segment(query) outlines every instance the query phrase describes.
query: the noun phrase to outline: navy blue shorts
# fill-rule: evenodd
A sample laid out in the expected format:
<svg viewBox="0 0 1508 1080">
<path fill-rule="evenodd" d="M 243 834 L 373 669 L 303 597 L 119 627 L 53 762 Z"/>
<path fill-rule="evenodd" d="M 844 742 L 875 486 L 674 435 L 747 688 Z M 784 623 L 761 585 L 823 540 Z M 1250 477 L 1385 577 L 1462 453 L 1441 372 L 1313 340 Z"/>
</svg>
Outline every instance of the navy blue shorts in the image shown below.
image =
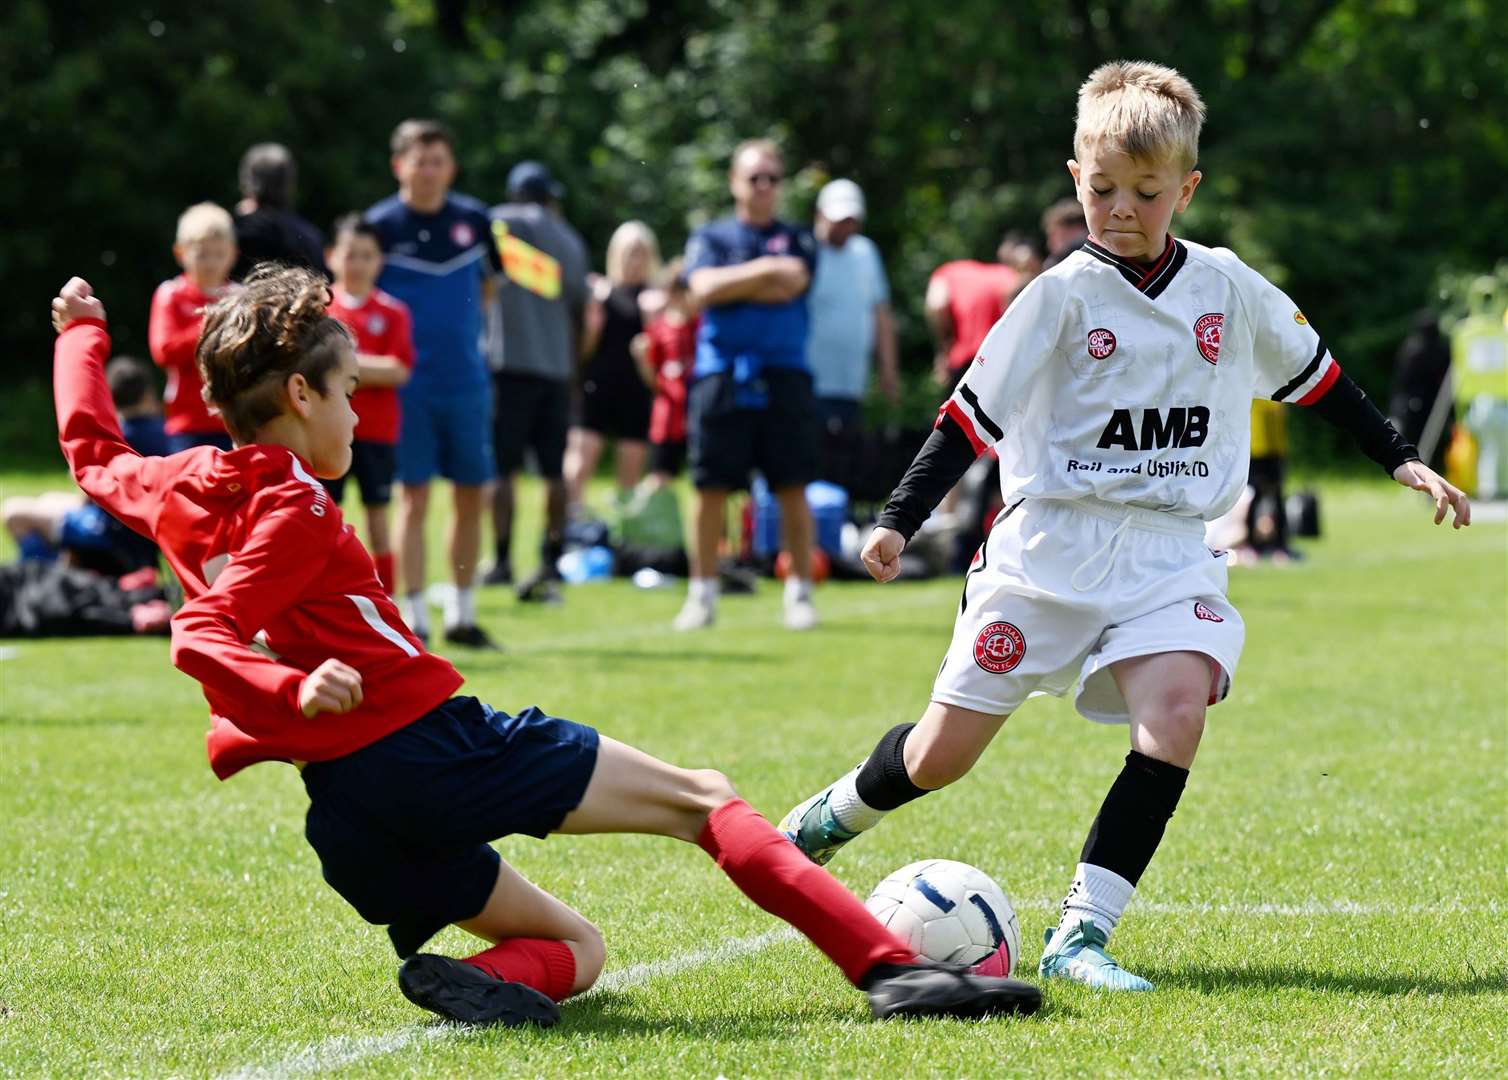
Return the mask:
<svg viewBox="0 0 1508 1080">
<path fill-rule="evenodd" d="M 346 475 L 336 480 L 325 479 L 321 480 L 337 505 L 342 503 L 347 479 L 355 477 L 363 505 L 367 507 L 389 506 L 397 465 L 397 450 L 394 444 L 357 440 L 352 443 L 352 461 Z"/>
<path fill-rule="evenodd" d="M 437 474 L 461 486 L 477 486 L 490 483 L 495 476 L 492 437 L 492 396 L 490 384 L 484 383 L 473 392 L 447 395 L 426 392 L 408 385 L 401 390 L 402 416 L 398 446 L 398 479 L 407 486 L 429 483 Z"/>
<path fill-rule="evenodd" d="M 580 803 L 595 768 L 599 739 L 595 729 L 547 715 L 532 707 L 513 717 L 499 712 L 471 697 L 455 697 L 410 724 L 343 758 L 306 765 L 302 776 L 311 801 L 306 820 L 306 838 L 319 856 L 325 880 L 371 924 L 385 924 L 399 957 L 410 956 L 444 926 L 479 915 L 495 885 L 500 858 L 488 843 L 514 832 L 544 838 Z"/>
</svg>

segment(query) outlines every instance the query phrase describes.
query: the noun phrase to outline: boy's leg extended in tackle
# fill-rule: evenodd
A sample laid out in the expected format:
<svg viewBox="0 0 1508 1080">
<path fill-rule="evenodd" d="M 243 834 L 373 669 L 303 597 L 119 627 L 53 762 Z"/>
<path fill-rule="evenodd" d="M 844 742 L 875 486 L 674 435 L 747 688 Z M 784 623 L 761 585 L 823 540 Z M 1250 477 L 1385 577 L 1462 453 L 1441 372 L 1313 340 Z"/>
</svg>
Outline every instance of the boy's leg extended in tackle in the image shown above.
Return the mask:
<svg viewBox="0 0 1508 1080">
<path fill-rule="evenodd" d="M 579 806 L 563 819 L 558 833 L 634 832 L 667 835 L 700 845 L 741 891 L 763 909 L 793 925 L 832 960 L 850 982 L 868 993 L 874 1015 L 946 1015 L 969 1017 L 1002 1012 L 1031 1013 L 1041 1005 L 1040 992 L 1030 985 L 1009 979 L 984 979 L 919 961 L 907 946 L 881 926 L 850 891 L 791 847 L 772 825 L 738 797 L 724 775 L 714 770 L 687 770 L 674 767 L 614 740 L 601 737 L 596 769 Z"/>
<path fill-rule="evenodd" d="M 876 824 L 890 811 L 957 780 L 970 770 L 1007 718 L 933 700 L 918 722 L 899 725 L 886 733 L 863 763 L 789 811 L 780 824 L 780 831 L 812 861 L 824 866 L 845 843 Z"/>
</svg>

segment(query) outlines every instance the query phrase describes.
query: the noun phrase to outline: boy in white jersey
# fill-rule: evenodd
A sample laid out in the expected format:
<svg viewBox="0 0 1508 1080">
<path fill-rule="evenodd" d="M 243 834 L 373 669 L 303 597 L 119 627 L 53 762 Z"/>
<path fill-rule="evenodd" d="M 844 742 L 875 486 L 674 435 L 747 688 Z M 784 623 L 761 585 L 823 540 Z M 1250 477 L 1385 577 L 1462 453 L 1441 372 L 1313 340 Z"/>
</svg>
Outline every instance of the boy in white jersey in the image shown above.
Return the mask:
<svg viewBox="0 0 1508 1080">
<path fill-rule="evenodd" d="M 1228 251 L 1176 240 L 1167 232 L 1173 215 L 1186 209 L 1202 177 L 1194 168 L 1204 104 L 1188 81 L 1171 69 L 1148 63 L 1114 62 L 1097 69 L 1080 89 L 1071 173 L 1092 234 L 1083 248 L 1035 279 L 994 327 L 865 545 L 863 560 L 878 582 L 893 579 L 906 542 L 979 453 L 996 449 L 1005 507 L 969 569 L 951 646 L 920 722 L 892 728 L 862 765 L 789 812 L 780 828 L 819 864 L 890 810 L 964 776 L 1006 719 L 1032 693 L 1064 694 L 1078 681 L 1077 709 L 1092 721 L 1129 724 L 1131 750 L 1090 829 L 1058 926 L 1048 931 L 1039 973 L 1114 990 L 1151 990 L 1151 983 L 1119 967 L 1104 949 L 1176 807 L 1203 732 L 1206 708 L 1226 696 L 1242 650 L 1244 625 L 1226 597 L 1226 557 L 1203 546 L 1203 524 L 1230 509 L 1247 481 L 1250 401 L 1258 397 L 1310 406 L 1344 429 L 1401 484 L 1432 495 L 1437 525 L 1451 508 L 1456 528 L 1470 523 L 1466 497 L 1427 467 L 1346 375 L 1290 299 Z"/>
</svg>

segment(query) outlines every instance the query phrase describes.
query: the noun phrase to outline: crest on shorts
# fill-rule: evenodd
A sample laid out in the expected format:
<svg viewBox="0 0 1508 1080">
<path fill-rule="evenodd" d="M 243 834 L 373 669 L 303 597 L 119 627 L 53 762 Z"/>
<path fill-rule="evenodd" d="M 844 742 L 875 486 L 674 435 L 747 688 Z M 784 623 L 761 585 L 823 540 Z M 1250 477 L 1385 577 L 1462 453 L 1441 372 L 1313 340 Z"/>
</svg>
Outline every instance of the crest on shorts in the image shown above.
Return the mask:
<svg viewBox="0 0 1508 1080">
<path fill-rule="evenodd" d="M 985 671 L 998 674 L 1007 673 L 1019 665 L 1026 650 L 1024 636 L 1018 628 L 1009 622 L 999 621 L 985 626 L 976 637 L 973 653 L 976 664 Z"/>
<path fill-rule="evenodd" d="M 1223 618 L 1201 602 L 1195 601 L 1194 606 L 1194 613 L 1197 619 L 1217 623 L 1225 622 Z"/>
<path fill-rule="evenodd" d="M 476 242 L 476 233 L 470 224 L 464 221 L 455 222 L 450 231 L 450 238 L 456 246 L 463 248 L 470 248 Z"/>
<path fill-rule="evenodd" d="M 1206 360 L 1213 365 L 1218 363 L 1224 317 L 1223 313 L 1208 313 L 1201 316 L 1194 325 L 1194 333 L 1199 351 Z"/>
<path fill-rule="evenodd" d="M 1101 360 L 1108 358 L 1116 349 L 1117 341 L 1113 332 L 1106 328 L 1097 328 L 1089 331 L 1087 338 L 1087 350 L 1090 356 L 1096 359 Z"/>
<path fill-rule="evenodd" d="M 1308 320 L 1301 310 L 1295 310 L 1293 317 L 1296 324 L 1303 325 L 1308 325 Z"/>
</svg>

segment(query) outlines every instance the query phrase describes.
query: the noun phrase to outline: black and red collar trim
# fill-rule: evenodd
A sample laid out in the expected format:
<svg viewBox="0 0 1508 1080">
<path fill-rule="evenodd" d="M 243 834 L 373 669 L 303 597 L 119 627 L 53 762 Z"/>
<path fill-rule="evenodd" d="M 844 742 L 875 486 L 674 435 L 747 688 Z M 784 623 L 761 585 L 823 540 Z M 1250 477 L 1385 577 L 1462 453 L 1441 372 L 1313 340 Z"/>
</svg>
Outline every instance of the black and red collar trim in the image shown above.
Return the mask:
<svg viewBox="0 0 1508 1080">
<path fill-rule="evenodd" d="M 1093 257 L 1113 267 L 1131 284 L 1150 298 L 1156 298 L 1171 282 L 1187 260 L 1187 247 L 1169 234 L 1163 252 L 1153 264 L 1147 266 L 1117 255 L 1090 238 L 1085 241 L 1083 250 Z"/>
</svg>

